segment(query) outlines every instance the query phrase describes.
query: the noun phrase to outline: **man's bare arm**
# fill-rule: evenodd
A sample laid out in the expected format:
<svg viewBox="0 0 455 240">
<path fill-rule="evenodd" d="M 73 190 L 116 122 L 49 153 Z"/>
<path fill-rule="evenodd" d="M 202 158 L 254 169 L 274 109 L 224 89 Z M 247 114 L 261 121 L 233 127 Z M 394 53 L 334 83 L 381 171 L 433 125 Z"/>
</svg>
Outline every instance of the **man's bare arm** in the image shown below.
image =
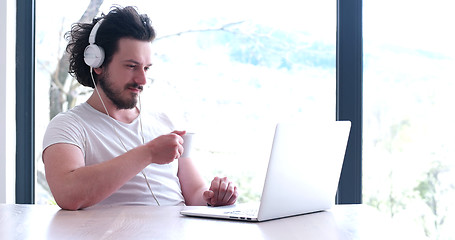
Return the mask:
<svg viewBox="0 0 455 240">
<path fill-rule="evenodd" d="M 152 163 L 164 164 L 169 163 L 180 156 L 182 149 L 180 142 L 181 138 L 172 133 L 170 134 L 161 136 L 143 145 L 133 149 L 115 158 L 99 164 L 89 166 L 85 166 L 83 155 L 79 148 L 70 144 L 55 144 L 47 148 L 43 153 L 43 160 L 45 165 L 46 177 L 57 204 L 64 209 L 75 210 L 91 206 L 98 203 L 108 197 L 122 186 L 148 165 Z"/>
</svg>

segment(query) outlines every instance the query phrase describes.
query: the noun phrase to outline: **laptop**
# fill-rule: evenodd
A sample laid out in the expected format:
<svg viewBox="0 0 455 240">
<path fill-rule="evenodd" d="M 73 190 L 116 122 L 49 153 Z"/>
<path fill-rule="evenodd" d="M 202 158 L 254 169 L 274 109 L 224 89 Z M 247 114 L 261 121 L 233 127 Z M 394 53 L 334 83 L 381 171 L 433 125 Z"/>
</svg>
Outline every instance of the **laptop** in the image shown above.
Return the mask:
<svg viewBox="0 0 455 240">
<path fill-rule="evenodd" d="M 256 204 L 237 204 L 229 206 L 216 207 L 200 206 L 185 207 L 180 213 L 186 216 L 217 218 L 258 222 L 304 214 L 328 210 L 335 204 L 335 199 L 351 126 L 351 121 L 331 121 L 324 122 L 280 123 L 276 125 L 271 151 L 260 202 Z"/>
</svg>

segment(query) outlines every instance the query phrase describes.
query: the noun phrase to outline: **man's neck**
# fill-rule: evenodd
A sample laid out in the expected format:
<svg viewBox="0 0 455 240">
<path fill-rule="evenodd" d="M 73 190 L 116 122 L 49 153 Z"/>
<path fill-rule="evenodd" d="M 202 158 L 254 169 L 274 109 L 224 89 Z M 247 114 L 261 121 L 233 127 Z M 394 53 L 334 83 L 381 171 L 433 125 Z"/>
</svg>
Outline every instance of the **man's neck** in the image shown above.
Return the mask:
<svg viewBox="0 0 455 240">
<path fill-rule="evenodd" d="M 118 121 L 126 123 L 130 123 L 135 120 L 138 116 L 139 115 L 139 111 L 137 107 L 135 107 L 131 109 L 118 109 L 111 101 L 106 99 L 106 98 L 103 99 L 105 106 L 107 108 L 105 109 L 97 94 L 92 94 L 92 95 L 87 101 L 87 103 L 100 112 L 108 115 L 109 116 L 117 120 Z M 106 110 L 107 109 L 108 112 L 106 114 Z"/>
</svg>

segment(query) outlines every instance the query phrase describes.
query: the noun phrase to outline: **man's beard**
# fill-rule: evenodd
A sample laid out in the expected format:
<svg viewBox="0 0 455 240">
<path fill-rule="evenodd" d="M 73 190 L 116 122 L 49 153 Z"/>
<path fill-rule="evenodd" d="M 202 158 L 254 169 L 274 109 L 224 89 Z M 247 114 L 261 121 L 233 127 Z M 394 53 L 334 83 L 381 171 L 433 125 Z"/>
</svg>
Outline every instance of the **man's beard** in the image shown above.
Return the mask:
<svg viewBox="0 0 455 240">
<path fill-rule="evenodd" d="M 113 103 L 119 110 L 122 109 L 131 109 L 135 107 L 137 103 L 137 98 L 135 97 L 139 94 L 133 93 L 131 98 L 127 99 L 122 99 L 120 96 L 123 90 L 130 88 L 137 88 L 141 90 L 142 92 L 143 87 L 138 85 L 137 83 L 129 84 L 125 86 L 125 88 L 118 91 L 115 91 L 112 87 L 112 86 L 109 75 L 107 73 L 100 76 L 99 81 L 100 86 L 103 91 L 106 95 Z"/>
</svg>

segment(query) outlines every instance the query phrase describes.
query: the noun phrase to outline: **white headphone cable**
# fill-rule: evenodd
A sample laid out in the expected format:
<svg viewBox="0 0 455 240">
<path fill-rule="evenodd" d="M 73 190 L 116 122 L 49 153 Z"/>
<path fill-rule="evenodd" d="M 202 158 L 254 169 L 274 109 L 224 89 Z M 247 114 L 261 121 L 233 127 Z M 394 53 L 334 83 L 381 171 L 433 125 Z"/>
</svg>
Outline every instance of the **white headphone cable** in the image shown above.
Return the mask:
<svg viewBox="0 0 455 240">
<path fill-rule="evenodd" d="M 140 129 L 142 144 L 145 144 L 145 139 L 144 139 L 142 123 L 142 119 L 141 114 L 142 116 L 142 110 L 140 94 L 138 95 L 139 101 L 139 119 Z M 92 81 L 94 85 L 95 90 L 102 104 L 107 115 L 112 118 L 109 114 L 107 109 L 103 101 L 95 83 L 93 75 L 93 69 L 94 68 L 90 67 L 90 73 Z M 147 185 L 152 195 L 158 206 L 160 206 L 160 204 L 151 187 L 146 174 L 145 173 L 143 169 L 141 172 L 145 179 Z M 119 134 L 117 130 L 113 124 L 111 123 L 112 128 L 113 128 L 125 151 L 128 151 Z"/>
<path fill-rule="evenodd" d="M 143 133 L 142 120 L 142 110 L 141 99 L 140 94 L 138 95 L 139 101 L 139 117 L 140 129 L 142 141 L 143 144 L 145 144 L 145 141 Z M 160 204 L 153 191 L 149 183 L 147 176 L 144 171 L 143 169 L 141 172 L 143 175 L 145 179 L 147 185 L 150 191 L 158 206 L 160 206 Z"/>
</svg>

